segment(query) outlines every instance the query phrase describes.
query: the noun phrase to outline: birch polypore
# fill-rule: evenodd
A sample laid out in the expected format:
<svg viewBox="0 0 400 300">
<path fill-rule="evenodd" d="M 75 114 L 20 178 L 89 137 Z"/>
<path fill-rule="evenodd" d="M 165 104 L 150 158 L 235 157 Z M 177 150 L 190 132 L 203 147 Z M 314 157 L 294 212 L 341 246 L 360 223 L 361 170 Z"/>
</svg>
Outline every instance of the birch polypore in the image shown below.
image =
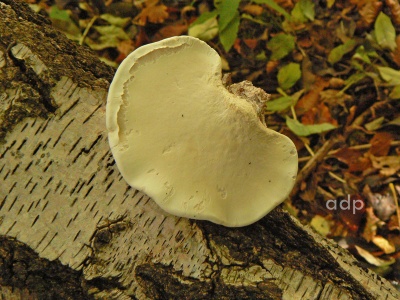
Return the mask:
<svg viewBox="0 0 400 300">
<path fill-rule="evenodd" d="M 171 38 L 139 48 L 126 58 L 117 71 L 109 90 L 106 112 L 109 141 L 115 160 L 122 175 L 130 185 L 148 194 L 161 208 L 174 215 L 207 220 L 227 226 L 244 226 L 259 220 L 285 199 L 292 189 L 297 171 L 297 153 L 294 145 L 289 138 L 265 127 L 258 117 L 255 105 L 227 90 L 221 80 L 221 60 L 217 53 L 205 43 L 195 38 L 183 36 Z"/>
</svg>

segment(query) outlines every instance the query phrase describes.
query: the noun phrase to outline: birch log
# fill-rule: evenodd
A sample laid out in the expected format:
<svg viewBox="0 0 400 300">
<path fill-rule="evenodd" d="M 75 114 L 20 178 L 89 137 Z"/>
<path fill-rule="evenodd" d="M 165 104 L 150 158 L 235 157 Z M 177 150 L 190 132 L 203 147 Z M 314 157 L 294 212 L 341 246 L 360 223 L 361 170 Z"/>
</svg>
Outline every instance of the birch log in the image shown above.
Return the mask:
<svg viewBox="0 0 400 300">
<path fill-rule="evenodd" d="M 279 207 L 257 223 L 243 228 L 227 228 L 203 221 L 194 221 L 165 214 L 148 196 L 127 186 L 117 169 L 109 149 L 105 127 L 105 98 L 114 71 L 103 64 L 85 48 L 76 45 L 54 30 L 46 19 L 34 13 L 23 3 L 11 0 L 0 0 L 0 235 L 0 299 L 143 299 L 400 299 L 400 293 L 386 281 L 373 273 L 358 266 L 353 257 L 334 243 L 321 237 L 299 223 Z"/>
</svg>

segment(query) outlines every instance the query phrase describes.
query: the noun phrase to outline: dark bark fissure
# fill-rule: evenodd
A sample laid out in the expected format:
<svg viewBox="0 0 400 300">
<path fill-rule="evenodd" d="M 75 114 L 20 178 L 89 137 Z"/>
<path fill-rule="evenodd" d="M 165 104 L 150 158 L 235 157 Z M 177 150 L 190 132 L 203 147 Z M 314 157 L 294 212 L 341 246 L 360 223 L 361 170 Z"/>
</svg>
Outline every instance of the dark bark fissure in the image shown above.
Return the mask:
<svg viewBox="0 0 400 300">
<path fill-rule="evenodd" d="M 35 298 L 43 300 L 50 299 L 93 299 L 88 292 L 88 286 L 85 282 L 80 271 L 75 271 L 68 267 L 63 265 L 57 261 L 50 261 L 41 258 L 30 248 L 14 239 L 0 236 L 0 285 L 23 289 L 28 289 Z"/>
</svg>

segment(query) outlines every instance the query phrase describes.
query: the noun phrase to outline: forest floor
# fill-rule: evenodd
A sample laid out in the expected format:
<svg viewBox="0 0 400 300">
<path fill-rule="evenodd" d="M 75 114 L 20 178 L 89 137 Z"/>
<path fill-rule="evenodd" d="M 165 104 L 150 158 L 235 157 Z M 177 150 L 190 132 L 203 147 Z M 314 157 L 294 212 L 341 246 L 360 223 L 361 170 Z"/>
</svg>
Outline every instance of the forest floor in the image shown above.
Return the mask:
<svg viewBox="0 0 400 300">
<path fill-rule="evenodd" d="M 397 0 L 331 0 L 323 1 L 301 0 L 255 0 L 251 1 L 229 0 L 212 1 L 156 0 L 135 1 L 113 0 L 26 0 L 32 9 L 48 17 L 55 27 L 77 42 L 94 50 L 103 62 L 116 67 L 131 52 L 142 45 L 177 35 L 191 35 L 206 41 L 221 55 L 223 70 L 232 74 L 233 82 L 248 80 L 272 95 L 265 112 L 266 122 L 269 127 L 290 137 L 296 145 L 299 155 L 299 174 L 294 190 L 284 207 L 304 223 L 308 223 L 322 235 L 334 239 L 358 258 L 361 264 L 372 269 L 389 280 L 400 290 L 400 213 L 398 203 L 400 188 L 400 5 Z"/>
</svg>

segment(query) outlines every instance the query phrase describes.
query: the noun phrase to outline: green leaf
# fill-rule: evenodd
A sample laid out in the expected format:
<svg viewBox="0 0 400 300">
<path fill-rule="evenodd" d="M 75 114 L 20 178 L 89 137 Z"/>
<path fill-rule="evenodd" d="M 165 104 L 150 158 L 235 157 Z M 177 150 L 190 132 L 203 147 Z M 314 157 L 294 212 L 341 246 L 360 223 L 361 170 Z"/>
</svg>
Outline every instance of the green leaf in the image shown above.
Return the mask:
<svg viewBox="0 0 400 300">
<path fill-rule="evenodd" d="M 93 26 L 94 29 L 100 33 L 100 35 L 111 38 L 116 38 L 122 40 L 127 40 L 130 38 L 129 37 L 123 29 L 119 27 L 112 25 L 108 25 L 110 26 Z"/>
<path fill-rule="evenodd" d="M 323 217 L 319 215 L 317 215 L 313 217 L 310 223 L 311 227 L 312 227 L 319 233 L 323 236 L 327 236 L 329 234 L 330 230 L 330 223 Z"/>
<path fill-rule="evenodd" d="M 315 6 L 313 2 L 310 0 L 300 0 L 300 6 L 302 10 L 303 15 L 308 19 L 311 21 L 314 21 L 315 15 L 314 6 Z"/>
<path fill-rule="evenodd" d="M 240 0 L 225 0 L 223 1 L 222 1 L 218 9 L 219 17 L 219 31 L 221 32 L 225 30 L 228 26 L 232 26 L 231 22 L 232 23 L 236 22 L 237 17 L 238 19 L 239 13 L 238 11 Z"/>
<path fill-rule="evenodd" d="M 85 38 L 84 42 L 93 50 L 102 50 L 108 48 L 113 48 L 117 47 L 120 41 L 119 39 L 118 39 L 114 36 L 101 36 L 95 41 L 87 37 Z"/>
<path fill-rule="evenodd" d="M 214 38 L 218 33 L 218 26 L 217 17 L 212 17 L 214 18 L 210 18 L 203 22 L 189 27 L 188 31 L 188 35 L 191 36 L 196 37 L 204 41 L 208 41 Z"/>
<path fill-rule="evenodd" d="M 371 61 L 369 57 L 368 53 L 365 49 L 363 45 L 362 45 L 358 47 L 355 53 L 352 58 L 353 59 L 357 59 L 362 61 L 368 64 L 371 64 Z"/>
<path fill-rule="evenodd" d="M 70 39 L 75 41 L 79 41 L 81 34 L 80 28 L 76 25 L 72 19 L 71 19 L 67 10 L 61 10 L 56 7 L 58 6 L 52 6 L 49 15 L 50 19 L 51 17 L 52 25 L 60 31 L 64 33 Z"/>
<path fill-rule="evenodd" d="M 252 2 L 259 4 L 264 4 L 281 14 L 287 19 L 291 19 L 290 13 L 289 15 L 281 6 L 280 6 L 272 0 L 253 0 Z"/>
<path fill-rule="evenodd" d="M 294 21 L 298 23 L 305 23 L 307 22 L 307 18 L 303 13 L 300 2 L 297 2 L 291 12 L 291 15 Z"/>
<path fill-rule="evenodd" d="M 395 126 L 399 126 L 400 128 L 400 117 L 397 117 L 397 118 L 389 122 L 382 126 L 391 126 L 389 125 Z"/>
<path fill-rule="evenodd" d="M 355 73 L 350 76 L 350 77 L 345 80 L 345 84 L 346 86 L 354 84 L 366 77 L 367 76 L 363 73 Z"/>
<path fill-rule="evenodd" d="M 333 64 L 341 60 L 344 55 L 352 51 L 356 45 L 356 41 L 354 40 L 348 40 L 343 44 L 336 47 L 332 49 L 328 57 L 328 62 L 332 64 Z"/>
<path fill-rule="evenodd" d="M 59 9 L 57 6 L 52 6 L 50 10 L 49 17 L 52 19 L 64 21 L 71 21 L 68 11 Z"/>
<path fill-rule="evenodd" d="M 270 111 L 274 112 L 278 111 L 282 111 L 288 108 L 292 105 L 293 101 L 293 100 L 291 96 L 284 96 L 267 102 L 267 110 Z"/>
<path fill-rule="evenodd" d="M 210 19 L 217 17 L 218 13 L 217 9 L 212 11 L 207 11 L 203 13 L 191 24 L 189 28 L 203 23 Z"/>
<path fill-rule="evenodd" d="M 292 119 L 291 118 L 287 116 L 286 119 L 286 124 L 292 132 L 296 134 L 298 136 L 307 136 L 313 134 L 324 132 L 337 128 L 335 126 L 329 123 L 316 124 L 310 125 L 305 125 L 296 120 Z"/>
<path fill-rule="evenodd" d="M 271 38 L 271 39 L 267 44 L 267 49 L 268 49 L 272 52 L 271 59 L 272 60 L 279 60 L 281 59 L 290 53 L 295 47 L 295 40 L 293 36 L 288 34 L 279 34 Z"/>
<path fill-rule="evenodd" d="M 240 16 L 238 11 L 237 10 L 234 16 L 234 17 L 230 23 L 226 26 L 224 30 L 220 30 L 219 35 L 220 40 L 226 52 L 228 52 L 236 40 L 240 22 Z"/>
<path fill-rule="evenodd" d="M 397 46 L 395 39 L 396 39 L 396 34 L 395 29 L 390 19 L 387 15 L 382 12 L 380 12 L 375 22 L 375 37 L 378 44 L 383 48 L 387 48 L 393 51 Z"/>
<path fill-rule="evenodd" d="M 110 24 L 119 27 L 124 27 L 130 23 L 131 18 L 128 17 L 126 18 L 117 17 L 113 15 L 109 14 L 104 14 L 100 15 L 100 18 L 106 21 Z"/>
<path fill-rule="evenodd" d="M 380 128 L 385 119 L 383 116 L 382 116 L 366 124 L 365 123 L 365 128 L 368 130 L 372 131 L 376 130 Z"/>
<path fill-rule="evenodd" d="M 289 63 L 289 64 L 281 68 L 278 73 L 277 77 L 279 85 L 283 90 L 289 89 L 291 87 L 301 78 L 301 74 L 300 65 L 296 63 Z"/>
<path fill-rule="evenodd" d="M 379 71 L 381 76 L 389 85 L 394 85 L 392 86 L 399 85 L 400 85 L 400 71 L 387 67 L 377 67 Z"/>
<path fill-rule="evenodd" d="M 400 85 L 396 85 L 392 90 L 390 94 L 389 95 L 390 98 L 393 99 L 400 99 Z"/>
</svg>

